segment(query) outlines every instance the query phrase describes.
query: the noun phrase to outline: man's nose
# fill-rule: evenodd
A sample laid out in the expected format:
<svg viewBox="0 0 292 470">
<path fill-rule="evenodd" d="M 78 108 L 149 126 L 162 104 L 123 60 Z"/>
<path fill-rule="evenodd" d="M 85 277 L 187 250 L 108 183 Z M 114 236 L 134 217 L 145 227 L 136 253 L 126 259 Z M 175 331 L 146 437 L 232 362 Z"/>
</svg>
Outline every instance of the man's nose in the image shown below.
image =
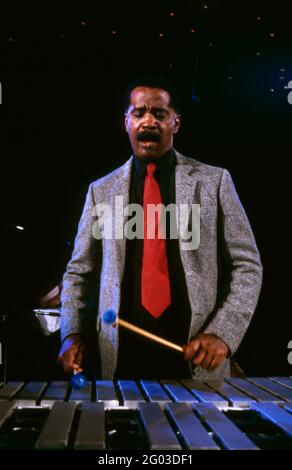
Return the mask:
<svg viewBox="0 0 292 470">
<path fill-rule="evenodd" d="M 152 129 L 156 129 L 157 127 L 157 123 L 155 117 L 150 113 L 145 113 L 144 118 L 143 116 L 142 128 Z"/>
</svg>

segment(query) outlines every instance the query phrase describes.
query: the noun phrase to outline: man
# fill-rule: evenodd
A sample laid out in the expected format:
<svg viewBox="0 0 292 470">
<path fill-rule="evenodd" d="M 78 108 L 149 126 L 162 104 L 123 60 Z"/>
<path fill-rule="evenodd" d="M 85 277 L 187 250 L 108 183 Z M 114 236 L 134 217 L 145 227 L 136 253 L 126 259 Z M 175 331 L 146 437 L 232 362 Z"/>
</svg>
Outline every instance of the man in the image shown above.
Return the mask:
<svg viewBox="0 0 292 470">
<path fill-rule="evenodd" d="M 63 280 L 62 303 L 62 345 L 59 358 L 66 372 L 82 370 L 91 334 L 96 330 L 100 370 L 101 378 L 180 378 L 189 377 L 219 379 L 230 374 L 229 357 L 235 353 L 249 324 L 257 303 L 262 281 L 262 269 L 260 258 L 250 226 L 227 170 L 207 165 L 183 156 L 173 148 L 173 136 L 178 132 L 181 120 L 179 100 L 175 90 L 169 82 L 159 77 L 147 76 L 137 80 L 130 86 L 126 95 L 125 124 L 134 155 L 121 167 L 90 185 L 80 223 L 73 253 Z M 194 248 L 186 248 L 180 232 L 177 238 L 170 236 L 171 223 L 168 219 L 164 228 L 166 240 L 148 239 L 145 227 L 151 223 L 145 211 L 150 203 L 167 205 L 175 203 L 177 208 L 185 205 L 200 204 L 200 241 Z M 94 237 L 94 224 L 98 221 L 96 205 L 104 204 L 114 210 L 117 195 L 123 198 L 123 204 L 137 203 L 144 208 L 144 239 L 131 238 Z M 109 308 L 122 318 L 183 347 L 183 353 L 172 350 L 121 328 L 115 328 L 103 322 L 102 317 Z M 123 225 L 128 220 L 124 216 Z"/>
</svg>

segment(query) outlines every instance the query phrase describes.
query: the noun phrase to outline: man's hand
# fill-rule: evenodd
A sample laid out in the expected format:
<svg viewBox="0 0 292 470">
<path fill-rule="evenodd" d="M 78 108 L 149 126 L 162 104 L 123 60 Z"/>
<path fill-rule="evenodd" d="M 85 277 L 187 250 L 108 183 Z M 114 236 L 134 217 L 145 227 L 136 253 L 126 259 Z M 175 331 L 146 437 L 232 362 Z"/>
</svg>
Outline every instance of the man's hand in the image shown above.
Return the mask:
<svg viewBox="0 0 292 470">
<path fill-rule="evenodd" d="M 74 371 L 78 373 L 83 371 L 82 366 L 86 350 L 84 342 L 81 335 L 77 334 L 72 334 L 67 337 L 63 342 L 59 353 L 57 361 L 61 364 L 65 373 L 71 373 Z"/>
<path fill-rule="evenodd" d="M 183 346 L 184 358 L 188 361 L 192 361 L 193 365 L 197 366 L 199 365 L 205 369 L 209 372 L 211 372 L 219 366 L 226 358 L 229 352 L 229 349 L 225 342 L 218 337 L 212 334 L 197 334 L 188 344 Z"/>
</svg>

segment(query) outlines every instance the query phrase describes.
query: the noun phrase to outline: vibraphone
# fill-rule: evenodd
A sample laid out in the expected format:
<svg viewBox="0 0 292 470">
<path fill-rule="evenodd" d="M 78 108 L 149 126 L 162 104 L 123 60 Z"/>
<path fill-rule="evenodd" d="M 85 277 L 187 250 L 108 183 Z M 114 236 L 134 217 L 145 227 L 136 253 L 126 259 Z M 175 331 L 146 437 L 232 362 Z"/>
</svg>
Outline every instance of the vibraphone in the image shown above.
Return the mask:
<svg viewBox="0 0 292 470">
<path fill-rule="evenodd" d="M 292 377 L 274 377 L 264 378 L 228 378 L 221 382 L 199 382 L 195 380 L 164 380 L 158 381 L 144 380 L 134 381 L 126 380 L 89 382 L 80 390 L 72 389 L 67 382 L 9 382 L 0 386 L 0 449 L 134 449 L 152 450 L 207 449 L 251 450 L 262 449 L 292 449 Z"/>
</svg>

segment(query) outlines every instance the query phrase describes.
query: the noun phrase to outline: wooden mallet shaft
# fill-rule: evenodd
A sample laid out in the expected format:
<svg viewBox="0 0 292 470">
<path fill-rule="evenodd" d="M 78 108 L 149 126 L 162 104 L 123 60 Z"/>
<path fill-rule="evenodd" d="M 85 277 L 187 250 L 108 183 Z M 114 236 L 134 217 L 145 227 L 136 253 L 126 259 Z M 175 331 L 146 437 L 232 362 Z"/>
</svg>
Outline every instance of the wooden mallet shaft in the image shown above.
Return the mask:
<svg viewBox="0 0 292 470">
<path fill-rule="evenodd" d="M 149 332 L 130 323 L 122 319 L 118 318 L 116 318 L 114 323 L 119 325 L 130 330 L 147 338 L 163 345 L 178 351 L 183 352 L 183 348 L 182 347 L 162 338 Z"/>
</svg>

